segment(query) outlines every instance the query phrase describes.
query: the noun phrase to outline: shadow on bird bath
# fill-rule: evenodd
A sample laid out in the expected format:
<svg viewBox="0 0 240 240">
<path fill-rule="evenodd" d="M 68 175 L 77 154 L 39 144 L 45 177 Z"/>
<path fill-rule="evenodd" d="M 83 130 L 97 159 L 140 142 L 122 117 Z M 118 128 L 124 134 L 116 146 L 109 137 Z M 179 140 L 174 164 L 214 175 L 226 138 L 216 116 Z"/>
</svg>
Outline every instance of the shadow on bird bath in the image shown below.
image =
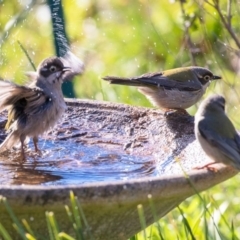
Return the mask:
<svg viewBox="0 0 240 240">
<path fill-rule="evenodd" d="M 196 189 L 202 191 L 235 175 L 238 172 L 230 168 L 219 166 L 219 171 L 215 173 L 206 170 L 192 171 L 193 167 L 200 166 L 209 161 L 195 140 L 193 129 L 193 121 L 191 117 L 180 114 L 166 119 L 159 110 L 131 107 L 126 105 L 89 101 L 68 100 L 68 110 L 60 124 L 49 134 L 41 139 L 39 146 L 42 150 L 41 155 L 36 155 L 33 151 L 32 143 L 29 144 L 26 161 L 21 163 L 15 150 L 0 155 L 0 194 L 6 196 L 17 215 L 21 218 L 34 218 L 36 222 L 32 221 L 33 228 L 42 234 L 46 233 L 45 211 L 50 210 L 54 211 L 61 227 L 65 231 L 69 232 L 71 228 L 63 206 L 68 202 L 69 191 L 72 189 L 79 199 L 95 239 L 114 239 L 117 235 L 119 239 L 126 239 L 142 229 L 138 220 L 137 205 L 143 203 L 147 223 L 151 224 L 154 220 L 148 202 L 148 194 L 151 194 L 159 218 L 163 216 L 182 201 L 195 193 L 188 179 L 185 178 L 183 171 L 187 172 Z M 12 229 L 9 218 L 4 207 L 0 204 L 0 221 L 5 223 L 8 229 Z M 0 118 L 0 140 L 4 138 L 3 126 L 6 119 L 4 113 Z"/>
</svg>

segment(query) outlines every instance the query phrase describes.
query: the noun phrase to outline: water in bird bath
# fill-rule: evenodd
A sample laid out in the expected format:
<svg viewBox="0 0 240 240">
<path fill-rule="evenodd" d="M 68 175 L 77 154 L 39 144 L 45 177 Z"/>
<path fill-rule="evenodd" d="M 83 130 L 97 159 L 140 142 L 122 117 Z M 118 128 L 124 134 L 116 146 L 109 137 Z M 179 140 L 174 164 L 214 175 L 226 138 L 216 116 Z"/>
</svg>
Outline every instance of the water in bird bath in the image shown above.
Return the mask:
<svg viewBox="0 0 240 240">
<path fill-rule="evenodd" d="M 190 169 L 193 162 L 201 156 L 202 152 L 195 151 L 193 147 L 189 147 L 194 140 L 193 129 L 193 123 L 187 121 L 188 117 L 178 118 L 177 121 L 167 121 L 165 117 L 157 111 L 131 107 L 124 105 L 110 105 L 109 103 L 99 104 L 84 101 L 75 103 L 68 103 L 68 110 L 62 120 L 51 133 L 40 138 L 39 147 L 42 151 L 40 155 L 35 153 L 32 141 L 29 143 L 25 161 L 19 160 L 19 151 L 13 150 L 0 155 L 0 184 L 31 184 L 54 185 L 83 184 L 91 182 L 100 182 L 104 181 L 109 182 L 118 180 L 135 179 L 146 177 L 160 176 L 164 174 L 170 175 L 176 172 L 182 171 L 175 159 L 184 159 L 181 163 L 186 165 Z M 3 127 L 6 120 L 6 113 L 3 113 L 0 122 L 0 136 L 1 140 L 5 137 Z"/>
<path fill-rule="evenodd" d="M 154 160 L 147 157 L 134 156 L 126 154 L 121 156 L 117 151 L 112 150 L 108 150 L 98 146 L 86 146 L 83 144 L 70 141 L 59 140 L 55 141 L 42 139 L 39 143 L 40 148 L 43 149 L 40 155 L 34 153 L 34 148 L 32 142 L 29 146 L 26 154 L 27 156 L 25 161 L 21 161 L 19 158 L 19 151 L 15 151 L 13 150 L 0 156 L 0 184 L 49 184 L 53 185 L 78 184 L 93 182 L 120 180 L 131 178 L 137 178 L 140 176 L 156 176 Z"/>
</svg>

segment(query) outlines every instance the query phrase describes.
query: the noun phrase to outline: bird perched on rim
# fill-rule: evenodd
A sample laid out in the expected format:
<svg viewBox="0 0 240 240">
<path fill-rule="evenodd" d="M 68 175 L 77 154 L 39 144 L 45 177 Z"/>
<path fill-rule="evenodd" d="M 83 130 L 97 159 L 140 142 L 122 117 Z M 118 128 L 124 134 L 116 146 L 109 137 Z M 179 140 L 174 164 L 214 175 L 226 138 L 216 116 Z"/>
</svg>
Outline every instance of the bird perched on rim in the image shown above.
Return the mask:
<svg viewBox="0 0 240 240">
<path fill-rule="evenodd" d="M 207 164 L 201 167 L 197 167 L 197 169 L 207 168 L 214 171 L 214 168 L 208 167 L 217 162 L 223 163 L 227 165 L 230 165 L 239 170 L 240 170 L 240 136 L 236 131 L 232 123 L 229 119 L 225 113 L 225 100 L 223 96 L 217 95 L 213 95 L 202 102 L 195 116 L 195 133 L 196 137 L 200 144 L 203 149 L 210 158 L 215 161 Z"/>
<path fill-rule="evenodd" d="M 21 152 L 22 158 L 25 158 L 24 143 L 26 137 L 32 137 L 36 151 L 39 151 L 37 144 L 38 140 L 38 136 L 42 134 L 55 125 L 57 121 L 62 115 L 66 108 L 61 88 L 63 81 L 67 78 L 69 74 L 72 75 L 71 67 L 64 65 L 66 61 L 62 58 L 56 57 L 51 57 L 44 60 L 38 67 L 34 77 L 34 81 L 28 86 L 21 86 L 11 82 L 0 80 L 0 112 L 8 108 L 8 120 L 5 127 L 8 133 L 8 135 L 0 146 L 0 153 L 12 147 L 19 142 L 21 143 Z"/>
<path fill-rule="evenodd" d="M 202 67 L 193 66 L 189 67 L 184 67 L 172 69 L 160 72 L 152 73 L 148 73 L 137 77 L 129 78 L 124 78 L 111 76 L 107 76 L 102 79 L 110 82 L 110 84 L 116 84 L 134 86 L 138 87 L 138 90 L 148 98 L 152 104 L 160 108 L 165 109 L 176 109 L 176 110 L 189 108 L 197 102 L 198 102 L 205 92 L 210 83 L 210 81 L 214 80 L 221 79 L 221 77 L 213 75 L 212 71 Z"/>
</svg>

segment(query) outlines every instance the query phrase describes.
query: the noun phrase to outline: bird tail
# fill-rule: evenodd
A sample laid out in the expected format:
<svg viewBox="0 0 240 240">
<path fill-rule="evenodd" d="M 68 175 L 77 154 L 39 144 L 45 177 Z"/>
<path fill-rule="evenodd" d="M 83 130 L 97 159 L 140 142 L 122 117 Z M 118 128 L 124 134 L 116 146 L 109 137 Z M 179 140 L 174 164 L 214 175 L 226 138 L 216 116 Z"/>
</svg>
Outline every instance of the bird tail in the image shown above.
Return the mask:
<svg viewBox="0 0 240 240">
<path fill-rule="evenodd" d="M 19 139 L 16 135 L 14 131 L 12 131 L 1 144 L 0 147 L 0 152 L 3 152 L 13 147 L 19 140 Z"/>
<path fill-rule="evenodd" d="M 102 78 L 107 81 L 111 84 L 118 84 L 122 85 L 135 86 L 141 86 L 144 84 L 135 79 L 131 78 L 125 78 L 110 76 L 105 76 L 107 77 Z"/>
</svg>

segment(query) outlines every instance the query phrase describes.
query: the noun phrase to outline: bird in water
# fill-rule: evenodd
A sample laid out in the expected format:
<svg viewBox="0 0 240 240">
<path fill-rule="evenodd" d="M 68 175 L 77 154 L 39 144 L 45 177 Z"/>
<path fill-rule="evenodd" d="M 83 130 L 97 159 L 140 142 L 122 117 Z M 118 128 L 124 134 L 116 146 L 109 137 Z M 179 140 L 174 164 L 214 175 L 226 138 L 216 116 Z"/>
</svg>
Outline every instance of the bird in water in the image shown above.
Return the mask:
<svg viewBox="0 0 240 240">
<path fill-rule="evenodd" d="M 24 143 L 27 137 L 32 138 L 34 143 L 35 151 L 39 151 L 37 143 L 38 143 L 38 136 L 42 134 L 54 126 L 59 119 L 63 114 L 66 108 L 61 88 L 62 84 L 69 76 L 74 76 L 70 66 L 65 66 L 66 61 L 62 58 L 58 57 L 50 57 L 41 62 L 32 78 L 33 78 L 33 82 L 28 86 L 21 86 L 9 81 L 0 80 L 0 112 L 8 108 L 8 120 L 5 128 L 8 134 L 5 140 L 0 144 L 0 152 L 6 151 L 20 142 L 21 146 L 21 157 L 25 159 Z"/>
</svg>

